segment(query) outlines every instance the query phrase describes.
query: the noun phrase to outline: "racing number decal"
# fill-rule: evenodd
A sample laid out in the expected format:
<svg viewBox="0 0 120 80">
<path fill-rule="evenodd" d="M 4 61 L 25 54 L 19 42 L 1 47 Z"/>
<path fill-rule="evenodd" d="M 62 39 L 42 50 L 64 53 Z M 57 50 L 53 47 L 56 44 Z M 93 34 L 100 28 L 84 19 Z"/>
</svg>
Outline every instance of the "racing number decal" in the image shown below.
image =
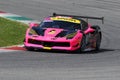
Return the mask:
<svg viewBox="0 0 120 80">
<path fill-rule="evenodd" d="M 55 30 L 51 30 L 48 34 L 55 34 L 56 31 Z"/>
</svg>

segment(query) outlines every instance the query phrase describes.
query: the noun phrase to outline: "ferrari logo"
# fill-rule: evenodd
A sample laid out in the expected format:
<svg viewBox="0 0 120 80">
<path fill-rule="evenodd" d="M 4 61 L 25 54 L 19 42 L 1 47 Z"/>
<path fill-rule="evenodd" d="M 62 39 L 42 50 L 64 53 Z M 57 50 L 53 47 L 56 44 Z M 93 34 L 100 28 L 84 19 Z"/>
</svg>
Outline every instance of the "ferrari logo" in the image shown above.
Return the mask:
<svg viewBox="0 0 120 80">
<path fill-rule="evenodd" d="M 55 34 L 56 31 L 55 30 L 51 30 L 48 34 Z"/>
</svg>

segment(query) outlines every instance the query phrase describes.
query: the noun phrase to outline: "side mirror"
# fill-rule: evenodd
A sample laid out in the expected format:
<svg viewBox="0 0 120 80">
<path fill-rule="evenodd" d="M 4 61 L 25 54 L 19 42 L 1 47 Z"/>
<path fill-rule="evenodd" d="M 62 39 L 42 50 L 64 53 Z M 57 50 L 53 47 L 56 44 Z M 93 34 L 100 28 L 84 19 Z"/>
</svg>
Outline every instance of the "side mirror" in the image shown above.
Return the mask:
<svg viewBox="0 0 120 80">
<path fill-rule="evenodd" d="M 83 34 L 84 34 L 84 31 L 80 30 L 79 32 Z"/>
<path fill-rule="evenodd" d="M 34 27 L 38 27 L 39 24 L 37 23 L 29 23 L 29 27 L 31 28 Z"/>
</svg>

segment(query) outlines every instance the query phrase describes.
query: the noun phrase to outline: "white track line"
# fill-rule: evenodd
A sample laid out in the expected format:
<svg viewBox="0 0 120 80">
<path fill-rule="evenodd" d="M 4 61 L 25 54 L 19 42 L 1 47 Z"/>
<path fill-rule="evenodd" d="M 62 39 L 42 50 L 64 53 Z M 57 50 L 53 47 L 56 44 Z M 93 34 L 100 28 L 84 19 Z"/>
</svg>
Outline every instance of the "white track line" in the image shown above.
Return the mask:
<svg viewBox="0 0 120 80">
<path fill-rule="evenodd" d="M 13 52 L 18 50 L 14 50 L 4 49 L 0 49 L 0 53 L 7 52 Z"/>
</svg>

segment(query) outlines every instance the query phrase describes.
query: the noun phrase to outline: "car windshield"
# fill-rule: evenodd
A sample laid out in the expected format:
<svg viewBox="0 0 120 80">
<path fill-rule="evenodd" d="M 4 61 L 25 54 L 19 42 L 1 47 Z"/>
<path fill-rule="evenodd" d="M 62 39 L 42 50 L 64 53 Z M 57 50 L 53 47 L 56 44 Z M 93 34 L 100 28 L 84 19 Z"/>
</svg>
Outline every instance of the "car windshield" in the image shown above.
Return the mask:
<svg viewBox="0 0 120 80">
<path fill-rule="evenodd" d="M 67 30 L 74 30 L 79 29 L 80 31 L 81 27 L 80 24 L 70 22 L 64 21 L 43 21 L 40 25 L 41 28 L 59 28 Z"/>
</svg>

